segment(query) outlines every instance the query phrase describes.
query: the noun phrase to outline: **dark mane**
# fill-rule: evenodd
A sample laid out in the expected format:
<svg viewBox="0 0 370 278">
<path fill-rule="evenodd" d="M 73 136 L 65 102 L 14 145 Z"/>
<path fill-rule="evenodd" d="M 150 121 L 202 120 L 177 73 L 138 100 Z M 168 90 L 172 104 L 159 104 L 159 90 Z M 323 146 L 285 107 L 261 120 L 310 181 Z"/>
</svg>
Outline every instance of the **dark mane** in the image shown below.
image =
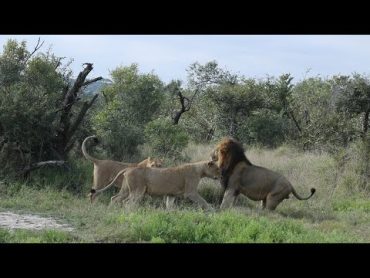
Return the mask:
<svg viewBox="0 0 370 278">
<path fill-rule="evenodd" d="M 245 155 L 245 151 L 241 143 L 233 138 L 224 138 L 218 146 L 219 152 L 222 157 L 220 158 L 221 162 L 220 169 L 221 167 L 221 182 L 222 186 L 226 189 L 228 184 L 229 179 L 236 165 L 241 162 L 244 162 L 249 165 L 253 165 L 252 164 Z"/>
</svg>

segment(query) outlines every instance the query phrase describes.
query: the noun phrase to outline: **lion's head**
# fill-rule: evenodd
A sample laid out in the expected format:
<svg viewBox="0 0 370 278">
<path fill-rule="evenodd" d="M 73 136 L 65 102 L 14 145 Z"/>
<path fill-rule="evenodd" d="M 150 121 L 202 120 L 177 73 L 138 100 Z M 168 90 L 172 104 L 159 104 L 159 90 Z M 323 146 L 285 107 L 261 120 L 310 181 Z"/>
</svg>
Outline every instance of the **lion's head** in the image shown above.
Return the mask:
<svg viewBox="0 0 370 278">
<path fill-rule="evenodd" d="M 245 151 L 241 143 L 234 139 L 229 137 L 228 137 L 221 140 L 221 141 L 211 153 L 211 158 L 213 161 L 217 161 L 221 172 L 221 183 L 226 189 L 228 182 L 228 180 L 231 175 L 233 170 L 238 163 L 243 161 L 249 165 L 253 165 L 252 164 L 245 155 Z"/>
</svg>

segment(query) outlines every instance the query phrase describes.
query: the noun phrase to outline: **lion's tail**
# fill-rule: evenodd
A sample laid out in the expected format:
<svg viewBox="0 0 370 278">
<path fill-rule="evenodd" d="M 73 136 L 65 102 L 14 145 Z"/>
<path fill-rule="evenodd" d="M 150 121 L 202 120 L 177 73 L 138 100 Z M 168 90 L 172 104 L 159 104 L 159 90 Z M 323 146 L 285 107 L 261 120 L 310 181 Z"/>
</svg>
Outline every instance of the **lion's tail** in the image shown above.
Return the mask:
<svg viewBox="0 0 370 278">
<path fill-rule="evenodd" d="M 118 172 L 114 179 L 107 185 L 103 188 L 99 190 L 92 189 L 90 193 L 95 195 L 103 192 L 108 189 L 115 183 L 119 176 L 125 173 L 128 168 L 126 168 Z"/>
<path fill-rule="evenodd" d="M 313 195 L 316 191 L 316 189 L 315 188 L 311 188 L 311 192 L 310 196 L 309 196 L 305 198 L 302 197 L 298 195 L 298 194 L 292 186 L 292 193 L 297 199 L 302 200 L 307 200 L 313 196 Z"/>
<path fill-rule="evenodd" d="M 86 142 L 90 139 L 94 138 L 94 141 L 97 142 L 98 142 L 98 140 L 96 136 L 90 136 L 86 138 L 85 138 L 82 144 L 82 147 L 81 147 L 83 155 L 85 156 L 85 158 L 95 163 L 96 162 L 99 160 L 91 156 L 87 153 L 86 146 Z"/>
</svg>

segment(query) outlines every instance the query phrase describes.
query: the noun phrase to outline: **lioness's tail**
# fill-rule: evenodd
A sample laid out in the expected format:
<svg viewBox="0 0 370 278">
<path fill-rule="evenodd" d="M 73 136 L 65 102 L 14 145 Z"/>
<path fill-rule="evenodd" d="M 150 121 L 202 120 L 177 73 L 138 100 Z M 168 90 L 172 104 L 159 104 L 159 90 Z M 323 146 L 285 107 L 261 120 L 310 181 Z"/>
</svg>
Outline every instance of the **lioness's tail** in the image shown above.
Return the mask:
<svg viewBox="0 0 370 278">
<path fill-rule="evenodd" d="M 97 144 L 98 140 L 96 136 L 90 136 L 86 138 L 85 138 L 82 144 L 82 147 L 81 147 L 83 155 L 85 156 L 85 158 L 93 162 L 95 162 L 99 160 L 89 155 L 86 150 L 86 146 L 85 146 L 87 141 L 90 139 L 94 138 L 94 140 Z"/>
<path fill-rule="evenodd" d="M 292 193 L 297 199 L 302 200 L 307 200 L 312 197 L 316 190 L 315 188 L 311 188 L 311 192 L 310 196 L 309 196 L 305 198 L 302 197 L 298 195 L 298 194 L 292 186 Z"/>
<path fill-rule="evenodd" d="M 95 195 L 101 193 L 106 190 L 110 188 L 116 181 L 120 175 L 124 174 L 128 168 L 126 168 L 118 172 L 114 179 L 107 185 L 103 188 L 99 190 L 91 189 L 90 193 Z"/>
</svg>

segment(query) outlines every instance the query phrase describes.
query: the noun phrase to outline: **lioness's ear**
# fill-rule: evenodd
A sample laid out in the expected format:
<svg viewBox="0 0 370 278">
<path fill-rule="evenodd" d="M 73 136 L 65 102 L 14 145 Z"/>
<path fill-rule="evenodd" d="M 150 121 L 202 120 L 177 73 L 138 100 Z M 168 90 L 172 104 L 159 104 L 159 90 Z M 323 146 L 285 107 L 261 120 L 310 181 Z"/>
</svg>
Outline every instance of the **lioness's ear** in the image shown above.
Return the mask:
<svg viewBox="0 0 370 278">
<path fill-rule="evenodd" d="M 209 161 L 208 164 L 208 166 L 210 166 L 214 165 L 214 162 L 213 161 Z"/>
<path fill-rule="evenodd" d="M 149 155 L 148 160 L 149 161 L 151 161 L 151 157 Z"/>
</svg>

